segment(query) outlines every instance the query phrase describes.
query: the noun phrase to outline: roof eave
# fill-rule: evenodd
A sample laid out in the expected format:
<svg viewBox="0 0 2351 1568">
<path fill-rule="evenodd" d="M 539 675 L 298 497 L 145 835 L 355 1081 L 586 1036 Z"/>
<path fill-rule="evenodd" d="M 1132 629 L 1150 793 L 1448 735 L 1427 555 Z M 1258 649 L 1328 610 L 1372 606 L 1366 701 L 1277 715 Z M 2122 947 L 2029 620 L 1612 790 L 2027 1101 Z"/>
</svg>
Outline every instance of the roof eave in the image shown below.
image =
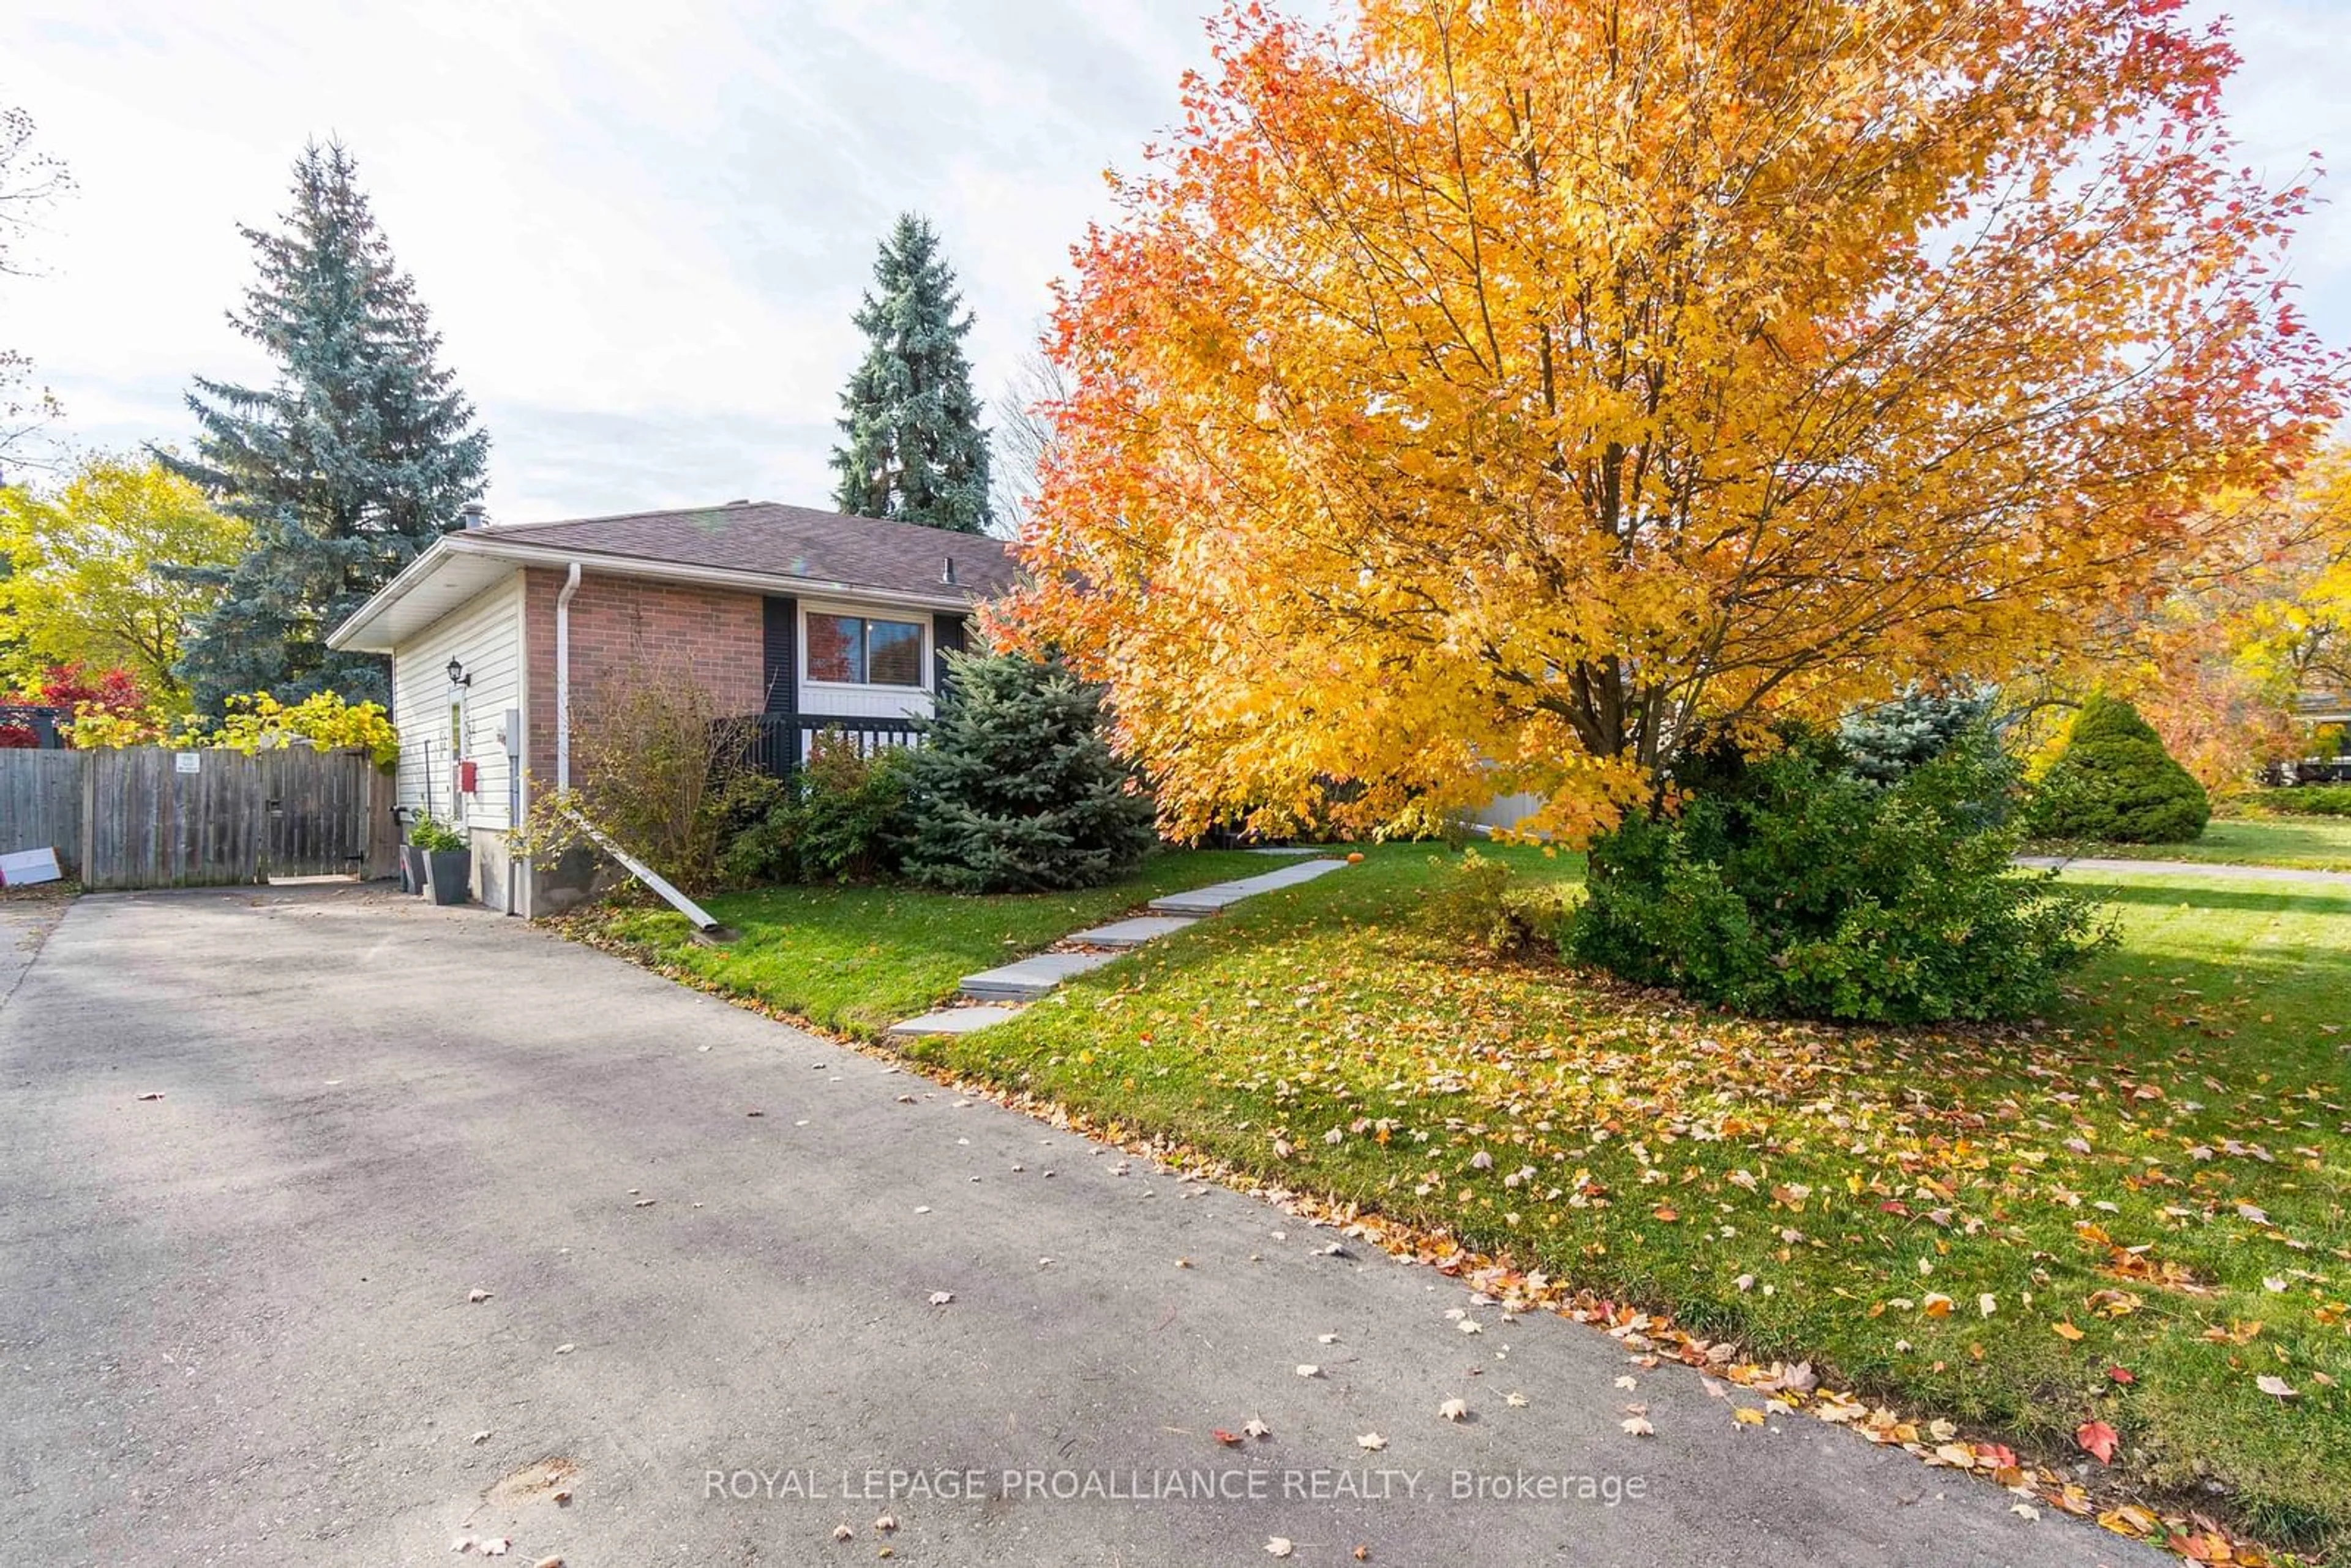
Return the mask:
<svg viewBox="0 0 2351 1568">
<path fill-rule="evenodd" d="M 585 569 L 611 575 L 780 594 L 831 594 L 866 601 L 948 612 L 965 611 L 989 596 L 966 585 L 938 584 L 939 591 L 894 589 L 862 583 L 709 566 L 622 554 L 522 543 L 517 540 L 483 540 L 480 549 L 522 564 L 562 568 L 576 560 Z"/>
<path fill-rule="evenodd" d="M 891 589 L 871 585 L 528 543 L 474 533 L 444 534 L 373 597 L 328 635 L 328 647 L 340 651 L 350 648 L 377 621 L 456 555 L 477 556 L 559 570 L 574 563 L 606 575 L 797 596 L 815 594 L 899 607 L 948 612 L 967 612 L 989 595 L 967 586 L 941 584 L 937 592 Z"/>
<path fill-rule="evenodd" d="M 462 537 L 457 535 L 442 535 L 397 575 L 329 633 L 325 643 L 331 651 L 346 651 L 380 617 L 437 571 L 440 562 L 451 555 L 453 544 Z M 384 650 L 360 650 L 378 653 Z"/>
</svg>

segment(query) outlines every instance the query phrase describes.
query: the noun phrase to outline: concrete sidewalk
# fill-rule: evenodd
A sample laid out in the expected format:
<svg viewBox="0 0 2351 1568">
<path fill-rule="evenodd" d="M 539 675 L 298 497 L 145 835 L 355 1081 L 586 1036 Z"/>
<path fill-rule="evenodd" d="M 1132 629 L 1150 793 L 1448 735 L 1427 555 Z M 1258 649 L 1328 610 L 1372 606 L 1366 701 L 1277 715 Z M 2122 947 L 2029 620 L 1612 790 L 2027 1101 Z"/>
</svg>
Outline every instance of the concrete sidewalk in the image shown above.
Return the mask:
<svg viewBox="0 0 2351 1568">
<path fill-rule="evenodd" d="M 0 1010 L 5 1010 L 16 987 L 29 969 L 44 941 L 70 905 L 66 897 L 20 896 L 0 897 Z"/>
<path fill-rule="evenodd" d="M 1553 1317 L 1509 1322 L 1431 1270 L 1400 1265 L 1245 1197 L 1194 1183 L 493 915 L 350 889 L 88 897 L 69 911 L 0 1016 L 0 1336 L 8 1374 L 0 1410 L 0 1561 L 30 1564 L 375 1564 L 449 1562 L 455 1539 L 511 1537 L 509 1563 L 605 1565 L 870 1563 L 1094 1564 L 1254 1563 L 1281 1536 L 1301 1563 L 1419 1564 L 2157 1564 L 2158 1553 L 2053 1514 L 2027 1522 L 2005 1494 L 1803 1417 L 1745 1427 L 1684 1368 L 1641 1369 L 1607 1336 Z M 1623 1429 L 1638 1405 L 1655 1436 Z"/>
<path fill-rule="evenodd" d="M 2146 875 L 2182 875 L 2230 880 L 2301 883 L 2335 890 L 2351 891 L 2351 873 L 2315 869 L 2217 862 L 2131 859 L 2106 857 L 2069 857 L 2019 855 L 2014 862 L 2022 866 L 2096 873 Z"/>
</svg>

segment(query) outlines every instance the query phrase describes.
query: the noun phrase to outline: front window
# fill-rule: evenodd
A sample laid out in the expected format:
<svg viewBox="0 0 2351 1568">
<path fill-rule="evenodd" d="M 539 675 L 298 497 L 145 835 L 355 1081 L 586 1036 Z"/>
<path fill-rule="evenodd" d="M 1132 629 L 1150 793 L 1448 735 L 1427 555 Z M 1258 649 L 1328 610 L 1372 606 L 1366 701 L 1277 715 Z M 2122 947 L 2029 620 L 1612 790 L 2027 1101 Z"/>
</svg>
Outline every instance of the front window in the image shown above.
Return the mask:
<svg viewBox="0 0 2351 1568">
<path fill-rule="evenodd" d="M 923 630 L 920 623 L 812 612 L 808 614 L 808 678 L 816 682 L 922 687 Z"/>
</svg>

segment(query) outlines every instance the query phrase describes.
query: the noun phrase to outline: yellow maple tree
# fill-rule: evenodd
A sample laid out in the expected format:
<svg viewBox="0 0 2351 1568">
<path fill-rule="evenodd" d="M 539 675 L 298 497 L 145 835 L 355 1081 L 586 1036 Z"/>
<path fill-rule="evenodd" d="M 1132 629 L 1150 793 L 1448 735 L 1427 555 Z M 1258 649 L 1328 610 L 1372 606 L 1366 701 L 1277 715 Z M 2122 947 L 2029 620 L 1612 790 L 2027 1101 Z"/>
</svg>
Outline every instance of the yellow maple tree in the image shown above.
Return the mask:
<svg viewBox="0 0 2351 1568">
<path fill-rule="evenodd" d="M 1367 0 L 1343 29 L 1316 29 L 1250 4 L 1216 23 L 1217 69 L 1186 81 L 1185 121 L 1079 248 L 1049 345 L 1068 385 L 1023 550 L 1033 582 L 996 617 L 998 636 L 1056 647 L 1112 687 L 1122 746 L 1154 777 L 1166 826 L 1187 834 L 1223 820 L 1411 829 L 1513 789 L 1547 798 L 1534 826 L 1581 836 L 1659 789 L 1663 768 L 1710 737 L 1758 744 L 1778 719 L 1824 716 L 1927 679 L 1998 677 L 2074 637 L 2087 610 L 2151 592 L 2160 563 L 2195 547 L 2210 494 L 2269 488 L 2332 410 L 2343 369 L 2293 316 L 2276 270 L 2304 188 L 2268 189 L 2235 171 L 2217 94 L 2234 59 L 2220 34 L 2189 28 L 2168 0 Z"/>
<path fill-rule="evenodd" d="M 235 562 L 249 540 L 248 527 L 213 509 L 200 488 L 148 455 L 92 454 L 81 459 L 68 481 L 49 496 L 18 486 L 0 486 L 0 673 L 28 682 L 47 666 L 71 663 L 98 670 L 119 666 L 135 674 L 142 688 L 175 707 L 185 706 L 186 694 L 177 670 L 187 626 L 219 601 L 221 590 L 204 579 Z"/>
<path fill-rule="evenodd" d="M 2028 731 L 2053 752 L 2073 703 L 2095 689 L 2132 700 L 2177 758 L 2211 791 L 2224 795 L 2252 789 L 2263 764 L 2308 753 L 2320 741 L 2296 715 L 2299 699 L 2351 692 L 2351 446 L 2336 441 L 2318 450 L 2290 479 L 2263 495 L 2232 491 L 2214 497 L 2197 528 L 2206 543 L 2162 569 L 2159 595 L 2146 604 L 2113 604 L 2089 619 L 2097 629 L 2012 695 L 2041 694 L 2052 700 Z"/>
<path fill-rule="evenodd" d="M 2254 591 L 2239 593 L 2244 602 L 2233 651 L 2238 664 L 2273 693 L 2287 695 L 2351 695 L 2351 444 L 2336 444 L 2308 465 L 2279 507 L 2290 520 L 2284 543 L 2253 577 Z"/>
</svg>

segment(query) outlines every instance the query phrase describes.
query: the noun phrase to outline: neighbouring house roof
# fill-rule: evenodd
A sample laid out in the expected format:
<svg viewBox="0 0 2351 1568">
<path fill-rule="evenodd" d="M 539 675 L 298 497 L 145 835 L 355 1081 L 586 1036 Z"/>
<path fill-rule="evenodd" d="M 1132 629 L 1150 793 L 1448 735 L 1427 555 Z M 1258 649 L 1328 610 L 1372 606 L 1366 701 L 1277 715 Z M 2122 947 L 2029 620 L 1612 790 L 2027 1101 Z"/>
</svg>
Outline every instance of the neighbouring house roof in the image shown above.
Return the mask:
<svg viewBox="0 0 2351 1568">
<path fill-rule="evenodd" d="M 717 506 L 536 523 L 493 525 L 444 535 L 329 636 L 330 647 L 383 653 L 522 565 L 563 569 L 575 560 L 591 574 L 697 583 L 768 593 L 834 595 L 917 608 L 956 611 L 1011 590 L 1020 574 L 1004 541 L 910 523 L 855 517 L 771 503 L 734 502 Z"/>
<path fill-rule="evenodd" d="M 2338 692 L 2309 691 L 2297 695 L 2295 706 L 2296 716 L 2306 722 L 2317 724 L 2351 722 L 2351 691 Z"/>
</svg>

